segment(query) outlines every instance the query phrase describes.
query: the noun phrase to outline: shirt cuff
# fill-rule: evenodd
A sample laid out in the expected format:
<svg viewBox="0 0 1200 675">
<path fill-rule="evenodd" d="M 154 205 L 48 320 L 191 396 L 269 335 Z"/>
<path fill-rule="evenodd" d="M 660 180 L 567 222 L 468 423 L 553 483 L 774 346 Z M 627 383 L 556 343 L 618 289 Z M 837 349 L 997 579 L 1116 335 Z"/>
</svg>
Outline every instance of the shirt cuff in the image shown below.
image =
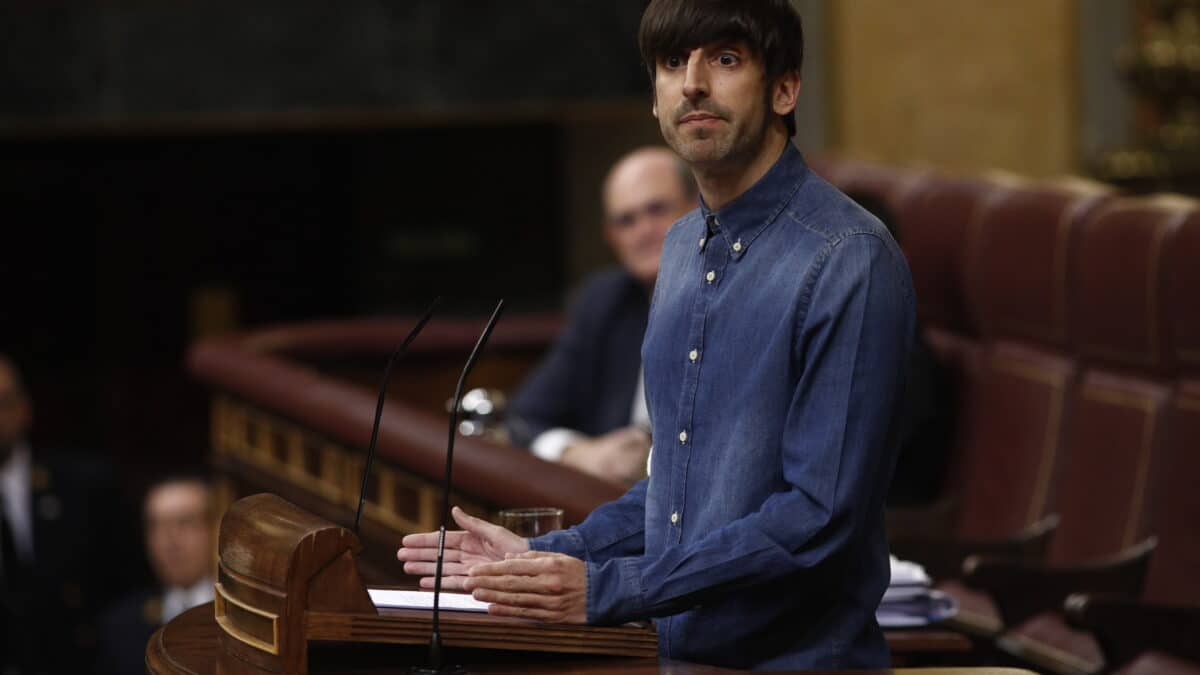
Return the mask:
<svg viewBox="0 0 1200 675">
<path fill-rule="evenodd" d="M 618 624 L 646 618 L 644 608 L 644 593 L 641 586 L 640 557 L 624 557 L 609 560 L 601 564 L 586 563 L 587 584 L 586 593 L 586 616 L 588 624 Z"/>
<path fill-rule="evenodd" d="M 575 527 L 556 531 L 527 540 L 530 550 L 560 553 L 584 560 L 588 558 L 586 545 L 582 537 Z"/>
<path fill-rule="evenodd" d="M 567 447 L 578 440 L 586 437 L 582 434 L 567 428 L 553 428 L 539 434 L 532 442 L 530 448 L 534 455 L 546 461 L 559 462 L 564 454 Z"/>
</svg>

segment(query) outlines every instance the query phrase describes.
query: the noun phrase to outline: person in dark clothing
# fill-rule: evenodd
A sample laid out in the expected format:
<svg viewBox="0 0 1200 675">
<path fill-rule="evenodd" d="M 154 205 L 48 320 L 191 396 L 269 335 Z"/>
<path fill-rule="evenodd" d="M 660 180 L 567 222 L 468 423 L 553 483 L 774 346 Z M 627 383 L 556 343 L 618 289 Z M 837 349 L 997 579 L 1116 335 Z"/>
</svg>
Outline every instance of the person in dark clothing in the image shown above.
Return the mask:
<svg viewBox="0 0 1200 675">
<path fill-rule="evenodd" d="M 121 522 L 118 497 L 110 465 L 96 457 L 33 448 L 28 440 L 34 409 L 19 371 L 9 359 L 0 354 L 0 673 L 11 674 L 86 672 L 94 658 L 97 641 L 95 614 L 121 585 L 119 571 L 126 548 L 114 526 Z"/>
<path fill-rule="evenodd" d="M 147 491 L 143 506 L 143 516 L 146 552 L 159 585 L 129 594 L 107 610 L 100 620 L 100 652 L 97 662 L 97 672 L 106 675 L 142 674 L 147 643 L 155 630 L 185 610 L 213 600 L 214 532 L 209 486 L 200 474 L 167 477 L 158 481 Z"/>
</svg>

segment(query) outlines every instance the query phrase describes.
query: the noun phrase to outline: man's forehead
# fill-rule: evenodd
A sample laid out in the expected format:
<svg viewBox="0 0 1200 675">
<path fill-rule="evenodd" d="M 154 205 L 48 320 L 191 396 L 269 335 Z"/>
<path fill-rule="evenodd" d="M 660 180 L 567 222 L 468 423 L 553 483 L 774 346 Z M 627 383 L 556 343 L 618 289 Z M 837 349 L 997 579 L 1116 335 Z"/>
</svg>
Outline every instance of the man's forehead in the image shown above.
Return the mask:
<svg viewBox="0 0 1200 675">
<path fill-rule="evenodd" d="M 181 481 L 163 484 L 152 489 L 146 497 L 146 511 L 148 516 L 163 515 L 172 515 L 193 510 L 203 510 L 207 508 L 208 496 L 206 487 L 201 482 L 185 482 Z"/>
<path fill-rule="evenodd" d="M 606 196 L 609 209 L 615 209 L 637 205 L 649 199 L 665 197 L 669 198 L 681 195 L 684 191 L 673 158 L 646 157 L 644 162 L 629 166 L 626 171 L 619 172 L 612 177 Z"/>
</svg>

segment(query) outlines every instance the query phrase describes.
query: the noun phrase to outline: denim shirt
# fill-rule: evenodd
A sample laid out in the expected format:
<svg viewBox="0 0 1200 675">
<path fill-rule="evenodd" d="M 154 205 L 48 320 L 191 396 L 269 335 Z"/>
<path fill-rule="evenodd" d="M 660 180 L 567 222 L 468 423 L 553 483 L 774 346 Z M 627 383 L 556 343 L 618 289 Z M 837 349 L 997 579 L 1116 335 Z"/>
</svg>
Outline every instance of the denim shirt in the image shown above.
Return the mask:
<svg viewBox="0 0 1200 675">
<path fill-rule="evenodd" d="M 579 526 L 529 541 L 534 549 L 564 552 L 587 561 L 587 621 L 601 624 L 655 617 L 663 657 L 741 668 L 874 668 L 889 664 L 888 649 L 873 614 L 890 579 L 882 504 L 895 461 L 897 417 L 914 329 L 914 302 L 909 271 L 900 250 L 881 223 L 807 168 L 799 152 L 789 144 L 776 164 L 754 186 L 718 212 L 703 206 L 674 224 L 667 236 L 642 351 L 646 395 L 654 432 L 649 476 L 618 500 L 598 508 Z"/>
</svg>

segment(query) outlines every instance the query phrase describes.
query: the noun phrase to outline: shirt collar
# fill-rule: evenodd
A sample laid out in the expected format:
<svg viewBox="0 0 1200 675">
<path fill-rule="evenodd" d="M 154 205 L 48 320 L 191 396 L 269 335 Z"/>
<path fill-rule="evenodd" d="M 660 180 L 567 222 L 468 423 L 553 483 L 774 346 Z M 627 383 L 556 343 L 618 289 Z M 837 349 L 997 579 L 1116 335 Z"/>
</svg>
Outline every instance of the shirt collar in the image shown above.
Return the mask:
<svg viewBox="0 0 1200 675">
<path fill-rule="evenodd" d="M 789 141 L 780 157 L 768 172 L 761 177 L 752 187 L 721 209 L 713 212 L 700 197 L 700 209 L 709 231 L 720 232 L 735 259 L 744 255 L 757 236 L 776 219 L 793 197 L 808 173 L 807 165 L 798 149 Z"/>
</svg>

